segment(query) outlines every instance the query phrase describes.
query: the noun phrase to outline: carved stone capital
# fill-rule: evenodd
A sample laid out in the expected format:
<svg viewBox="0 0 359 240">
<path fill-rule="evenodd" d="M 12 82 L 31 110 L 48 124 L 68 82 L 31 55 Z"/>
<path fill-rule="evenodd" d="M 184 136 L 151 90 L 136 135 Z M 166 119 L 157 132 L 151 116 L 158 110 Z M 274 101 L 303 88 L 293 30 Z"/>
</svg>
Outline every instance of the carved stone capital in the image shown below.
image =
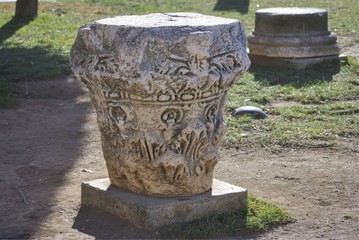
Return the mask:
<svg viewBox="0 0 359 240">
<path fill-rule="evenodd" d="M 86 84 L 89 89 L 97 111 L 98 121 L 102 137 L 102 145 L 111 183 L 115 186 L 135 192 L 161 196 L 190 195 L 206 192 L 211 187 L 214 167 L 219 159 L 218 145 L 227 128 L 224 123 L 222 110 L 228 89 L 248 68 L 250 64 L 246 51 L 246 40 L 243 26 L 237 20 L 214 17 L 191 13 L 174 13 L 172 14 L 152 14 L 140 16 L 123 16 L 105 19 L 83 26 L 79 29 L 77 38 L 71 52 L 71 67 L 76 77 Z"/>
</svg>

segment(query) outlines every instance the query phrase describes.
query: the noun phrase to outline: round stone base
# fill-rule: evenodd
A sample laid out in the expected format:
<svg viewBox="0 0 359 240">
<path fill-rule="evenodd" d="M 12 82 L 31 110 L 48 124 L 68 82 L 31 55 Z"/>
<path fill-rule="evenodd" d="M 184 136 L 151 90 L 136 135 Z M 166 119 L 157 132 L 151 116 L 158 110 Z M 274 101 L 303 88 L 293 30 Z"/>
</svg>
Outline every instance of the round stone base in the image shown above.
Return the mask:
<svg viewBox="0 0 359 240">
<path fill-rule="evenodd" d="M 255 29 L 252 35 L 248 36 L 248 46 L 252 63 L 259 65 L 272 66 L 277 66 L 295 69 L 304 69 L 319 64 L 324 66 L 327 64 L 338 66 L 340 49 L 336 41 L 336 36 L 328 30 L 328 15 L 327 11 L 323 9 L 307 8 L 271 8 L 267 9 L 261 9 L 256 12 L 255 23 Z"/>
<path fill-rule="evenodd" d="M 330 56 L 319 57 L 307 58 L 285 58 L 271 57 L 261 56 L 249 54 L 249 57 L 251 61 L 253 66 L 257 65 L 270 67 L 274 67 L 284 69 L 289 69 L 300 70 L 312 68 L 317 67 L 330 68 L 334 72 L 339 68 L 340 64 L 340 59 L 338 55 Z"/>
</svg>

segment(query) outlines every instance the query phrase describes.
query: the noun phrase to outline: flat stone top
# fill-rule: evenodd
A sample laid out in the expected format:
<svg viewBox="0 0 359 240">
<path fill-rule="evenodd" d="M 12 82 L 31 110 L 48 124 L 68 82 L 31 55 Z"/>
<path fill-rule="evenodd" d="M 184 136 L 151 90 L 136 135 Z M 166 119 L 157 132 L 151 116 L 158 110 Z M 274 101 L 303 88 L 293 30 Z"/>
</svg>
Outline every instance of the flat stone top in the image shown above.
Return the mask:
<svg viewBox="0 0 359 240">
<path fill-rule="evenodd" d="M 170 13 L 164 14 L 156 13 L 154 14 L 140 15 L 118 16 L 118 17 L 102 19 L 94 22 L 100 24 L 117 26 L 140 27 L 144 27 L 148 28 L 155 27 L 183 27 L 188 26 L 192 27 L 203 26 L 212 26 L 228 24 L 235 23 L 239 20 L 218 17 L 205 15 L 194 13 Z"/>
<path fill-rule="evenodd" d="M 256 11 L 256 13 L 262 14 L 273 15 L 299 15 L 318 14 L 322 14 L 328 12 L 324 9 L 312 8 L 269 8 L 265 9 L 261 9 Z"/>
</svg>

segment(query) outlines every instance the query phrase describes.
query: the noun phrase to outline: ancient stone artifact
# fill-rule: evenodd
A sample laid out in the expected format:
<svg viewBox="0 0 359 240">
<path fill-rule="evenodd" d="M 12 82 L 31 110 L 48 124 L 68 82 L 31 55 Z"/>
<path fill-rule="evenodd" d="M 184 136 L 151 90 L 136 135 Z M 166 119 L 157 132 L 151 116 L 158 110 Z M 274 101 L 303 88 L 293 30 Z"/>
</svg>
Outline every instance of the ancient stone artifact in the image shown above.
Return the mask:
<svg viewBox="0 0 359 240">
<path fill-rule="evenodd" d="M 82 183 L 81 204 L 85 206 L 96 207 L 128 220 L 139 228 L 151 230 L 172 223 L 190 221 L 207 215 L 247 209 L 247 190 L 230 184 L 213 179 L 213 169 L 219 159 L 218 146 L 227 128 L 223 120 L 223 107 L 229 87 L 249 68 L 250 63 L 246 51 L 246 39 L 243 26 L 237 20 L 214 17 L 191 13 L 174 13 L 172 14 L 154 14 L 139 16 L 123 16 L 100 20 L 83 26 L 79 29 L 76 41 L 71 51 L 71 67 L 75 76 L 87 85 L 97 112 L 97 117 L 102 139 L 102 147 L 110 178 L 98 179 Z"/>
<path fill-rule="evenodd" d="M 249 57 L 254 64 L 274 66 L 275 65 L 283 67 L 286 66 L 298 69 L 306 68 L 315 64 L 325 62 L 330 62 L 339 63 L 339 54 L 340 50 L 336 42 L 336 36 L 332 34 L 328 29 L 328 13 L 325 9 L 305 8 L 271 8 L 267 9 L 261 9 L 256 12 L 255 23 L 255 30 L 248 38 Z"/>
<path fill-rule="evenodd" d="M 171 14 L 152 14 L 140 16 L 123 16 L 100 20 L 81 27 L 71 53 L 71 67 L 76 77 L 87 85 L 96 108 L 99 127 L 102 137 L 102 147 L 111 183 L 119 188 L 149 195 L 173 196 L 184 195 L 192 195 L 205 192 L 212 187 L 213 169 L 219 159 L 218 146 L 226 130 L 222 110 L 228 89 L 248 68 L 250 64 L 246 51 L 246 39 L 243 26 L 236 20 L 207 16 L 191 13 L 175 13 Z"/>
</svg>

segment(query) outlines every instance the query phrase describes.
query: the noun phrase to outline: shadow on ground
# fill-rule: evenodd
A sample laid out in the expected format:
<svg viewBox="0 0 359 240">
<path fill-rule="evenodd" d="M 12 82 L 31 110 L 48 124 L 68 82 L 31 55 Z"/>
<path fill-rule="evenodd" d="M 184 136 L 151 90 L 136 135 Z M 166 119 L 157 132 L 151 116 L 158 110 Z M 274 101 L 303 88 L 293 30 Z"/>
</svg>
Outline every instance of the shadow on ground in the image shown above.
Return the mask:
<svg viewBox="0 0 359 240">
<path fill-rule="evenodd" d="M 83 206 L 80 209 L 72 227 L 86 234 L 93 236 L 97 239 L 137 239 L 142 238 L 147 239 L 158 238 L 158 234 L 154 232 L 143 232 L 137 229 L 127 221 L 105 212 L 95 208 Z"/>
<path fill-rule="evenodd" d="M 217 2 L 213 10 L 216 11 L 237 11 L 243 14 L 247 14 L 249 9 L 250 1 L 251 0 L 217 0 Z"/>
<path fill-rule="evenodd" d="M 70 204 L 78 204 L 77 200 L 70 196 L 60 199 L 56 198 L 56 194 L 62 187 L 73 167 L 78 159 L 85 136 L 81 130 L 90 109 L 90 104 L 77 103 L 76 99 L 84 93 L 78 82 L 73 81 L 66 77 L 55 80 L 28 82 L 29 94 L 24 96 L 26 90 L 20 86 L 19 91 L 22 95 L 19 99 L 19 107 L 8 110 L 0 109 L 0 190 L 1 194 L 0 203 L 0 239 L 24 239 L 32 237 L 36 237 L 36 233 L 49 227 L 44 223 L 52 217 L 61 223 L 61 215 L 69 209 L 63 205 Z"/>
<path fill-rule="evenodd" d="M 206 237 L 202 235 L 202 239 L 211 239 L 217 236 L 218 231 L 223 230 L 221 224 L 215 225 L 215 222 L 209 220 L 208 224 L 204 219 L 200 221 L 195 221 L 191 223 L 176 224 L 165 226 L 157 230 L 147 232 L 143 230 L 139 230 L 127 221 L 117 217 L 102 210 L 92 207 L 82 206 L 80 209 L 72 227 L 85 234 L 93 236 L 97 239 L 195 239 L 188 234 L 190 232 L 197 236 L 201 236 L 201 231 L 209 236 Z M 232 234 L 219 234 L 222 239 L 252 239 L 264 235 L 260 232 L 258 233 L 239 233 L 231 235 Z M 210 226 L 214 227 L 214 229 L 209 230 Z M 244 219 L 242 224 L 245 224 L 246 219 Z"/>
</svg>

